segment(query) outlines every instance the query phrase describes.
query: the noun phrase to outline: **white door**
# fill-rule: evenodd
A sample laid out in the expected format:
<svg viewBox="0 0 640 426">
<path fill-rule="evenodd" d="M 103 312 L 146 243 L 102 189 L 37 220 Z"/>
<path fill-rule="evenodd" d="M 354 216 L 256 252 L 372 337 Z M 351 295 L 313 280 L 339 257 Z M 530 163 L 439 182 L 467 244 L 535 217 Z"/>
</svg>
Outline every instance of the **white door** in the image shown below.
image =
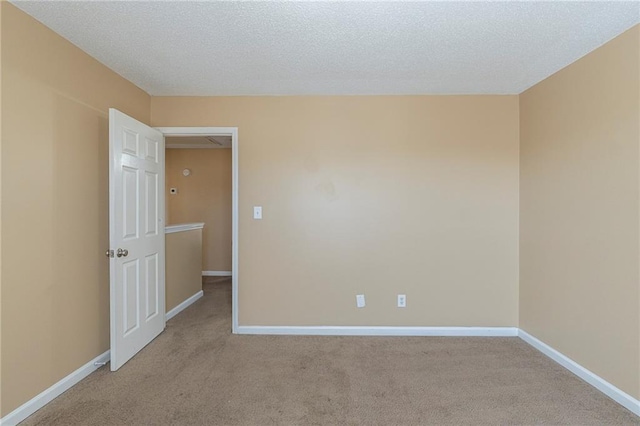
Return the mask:
<svg viewBox="0 0 640 426">
<path fill-rule="evenodd" d="M 110 218 L 110 263 L 110 310 L 111 372 L 118 369 L 165 329 L 165 283 L 164 186 L 164 138 L 162 133 L 114 109 L 109 109 L 110 176 L 109 186 L 110 196 L 109 210 Z"/>
</svg>

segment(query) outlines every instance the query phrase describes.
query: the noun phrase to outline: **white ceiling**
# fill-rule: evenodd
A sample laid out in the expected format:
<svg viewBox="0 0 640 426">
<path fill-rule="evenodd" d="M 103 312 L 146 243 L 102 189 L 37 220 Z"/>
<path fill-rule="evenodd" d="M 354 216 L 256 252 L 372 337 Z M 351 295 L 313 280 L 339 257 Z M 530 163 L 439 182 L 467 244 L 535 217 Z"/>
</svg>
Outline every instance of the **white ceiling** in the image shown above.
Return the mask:
<svg viewBox="0 0 640 426">
<path fill-rule="evenodd" d="M 231 136 L 189 136 L 187 137 L 165 137 L 165 144 L 167 148 L 231 148 L 232 139 Z"/>
<path fill-rule="evenodd" d="M 550 75 L 640 22 L 640 2 L 308 2 L 202 2 L 182 1 L 144 2 L 122 1 L 109 2 L 13 1 L 16 5 L 152 95 L 291 95 L 314 94 L 517 94 Z"/>
</svg>

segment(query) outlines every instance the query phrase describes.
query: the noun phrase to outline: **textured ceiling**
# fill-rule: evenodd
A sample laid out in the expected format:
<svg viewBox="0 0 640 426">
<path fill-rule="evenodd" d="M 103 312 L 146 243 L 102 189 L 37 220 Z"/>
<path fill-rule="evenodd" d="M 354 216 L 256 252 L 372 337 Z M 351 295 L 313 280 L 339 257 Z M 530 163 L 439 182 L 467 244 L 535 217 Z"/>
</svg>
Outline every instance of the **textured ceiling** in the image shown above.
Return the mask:
<svg viewBox="0 0 640 426">
<path fill-rule="evenodd" d="M 640 2 L 255 2 L 142 2 L 124 1 L 108 2 L 14 1 L 13 3 L 152 95 L 200 95 L 403 94 L 514 94 L 519 93 L 608 41 L 640 21 Z"/>
</svg>

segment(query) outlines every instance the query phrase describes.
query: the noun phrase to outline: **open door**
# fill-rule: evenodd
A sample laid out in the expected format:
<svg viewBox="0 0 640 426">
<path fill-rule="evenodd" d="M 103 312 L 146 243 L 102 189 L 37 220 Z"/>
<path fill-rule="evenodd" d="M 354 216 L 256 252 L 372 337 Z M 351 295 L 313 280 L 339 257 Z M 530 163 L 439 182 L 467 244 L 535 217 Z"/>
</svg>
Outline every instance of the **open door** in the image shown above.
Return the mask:
<svg viewBox="0 0 640 426">
<path fill-rule="evenodd" d="M 164 197 L 164 137 L 162 133 L 114 109 L 109 109 L 110 176 L 109 185 L 110 250 L 106 253 L 110 258 L 110 316 L 111 372 L 118 369 L 165 329 L 165 272 Z"/>
</svg>

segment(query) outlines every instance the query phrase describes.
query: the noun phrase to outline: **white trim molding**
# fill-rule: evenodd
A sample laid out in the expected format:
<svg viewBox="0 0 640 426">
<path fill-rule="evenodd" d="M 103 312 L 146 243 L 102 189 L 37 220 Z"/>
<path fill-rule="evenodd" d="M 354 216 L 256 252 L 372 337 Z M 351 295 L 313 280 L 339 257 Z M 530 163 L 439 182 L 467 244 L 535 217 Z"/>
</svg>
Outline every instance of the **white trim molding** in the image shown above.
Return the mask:
<svg viewBox="0 0 640 426">
<path fill-rule="evenodd" d="M 203 229 L 205 224 L 203 223 L 184 223 L 186 224 L 181 224 L 169 225 L 165 226 L 165 234 L 175 233 L 179 232 Z"/>
<path fill-rule="evenodd" d="M 187 136 L 232 136 L 234 132 L 237 132 L 237 127 L 156 127 L 157 130 L 161 132 L 166 136 L 176 137 Z"/>
<path fill-rule="evenodd" d="M 375 327 L 357 326 L 240 326 L 234 331 L 238 334 L 285 335 L 357 336 L 467 336 L 490 337 L 519 337 L 532 346 L 636 415 L 640 417 L 640 401 L 634 398 L 605 380 L 533 336 L 522 330 L 515 327 L 404 327 L 382 326 Z M 0 426 L 15 426 L 89 375 L 110 360 L 110 351 L 106 351 L 19 407 L 0 420 Z M 204 291 L 199 291 L 166 314 L 166 320 L 170 319 L 202 297 Z"/>
<path fill-rule="evenodd" d="M 202 271 L 202 276 L 221 277 L 229 277 L 233 275 L 231 271 Z"/>
<path fill-rule="evenodd" d="M 574 374 L 638 416 L 640 416 L 640 401 L 634 398 L 602 378 L 574 361 L 560 352 L 521 329 L 520 328 L 518 335 L 521 339 Z"/>
<path fill-rule="evenodd" d="M 171 149 L 230 149 L 230 147 L 226 146 L 219 146 L 212 144 L 211 143 L 212 146 L 197 144 L 167 144 L 164 148 Z"/>
<path fill-rule="evenodd" d="M 238 326 L 238 334 L 286 335 L 311 335 L 334 336 L 474 336 L 497 337 L 514 337 L 518 336 L 518 328 L 514 327 L 418 327 L 386 326 L 298 326 Z"/>
<path fill-rule="evenodd" d="M 190 297 L 166 313 L 165 317 L 167 321 L 174 317 L 188 307 L 198 300 L 203 296 L 203 291 L 201 290 Z"/>
<path fill-rule="evenodd" d="M 19 407 L 5 416 L 0 421 L 0 425 L 5 426 L 14 426 L 21 422 L 41 408 L 88 376 L 110 360 L 110 351 L 106 351 L 59 381 Z"/>
<path fill-rule="evenodd" d="M 239 150 L 238 127 L 230 128 L 232 139 L 232 333 L 237 333 L 239 322 Z"/>
</svg>

